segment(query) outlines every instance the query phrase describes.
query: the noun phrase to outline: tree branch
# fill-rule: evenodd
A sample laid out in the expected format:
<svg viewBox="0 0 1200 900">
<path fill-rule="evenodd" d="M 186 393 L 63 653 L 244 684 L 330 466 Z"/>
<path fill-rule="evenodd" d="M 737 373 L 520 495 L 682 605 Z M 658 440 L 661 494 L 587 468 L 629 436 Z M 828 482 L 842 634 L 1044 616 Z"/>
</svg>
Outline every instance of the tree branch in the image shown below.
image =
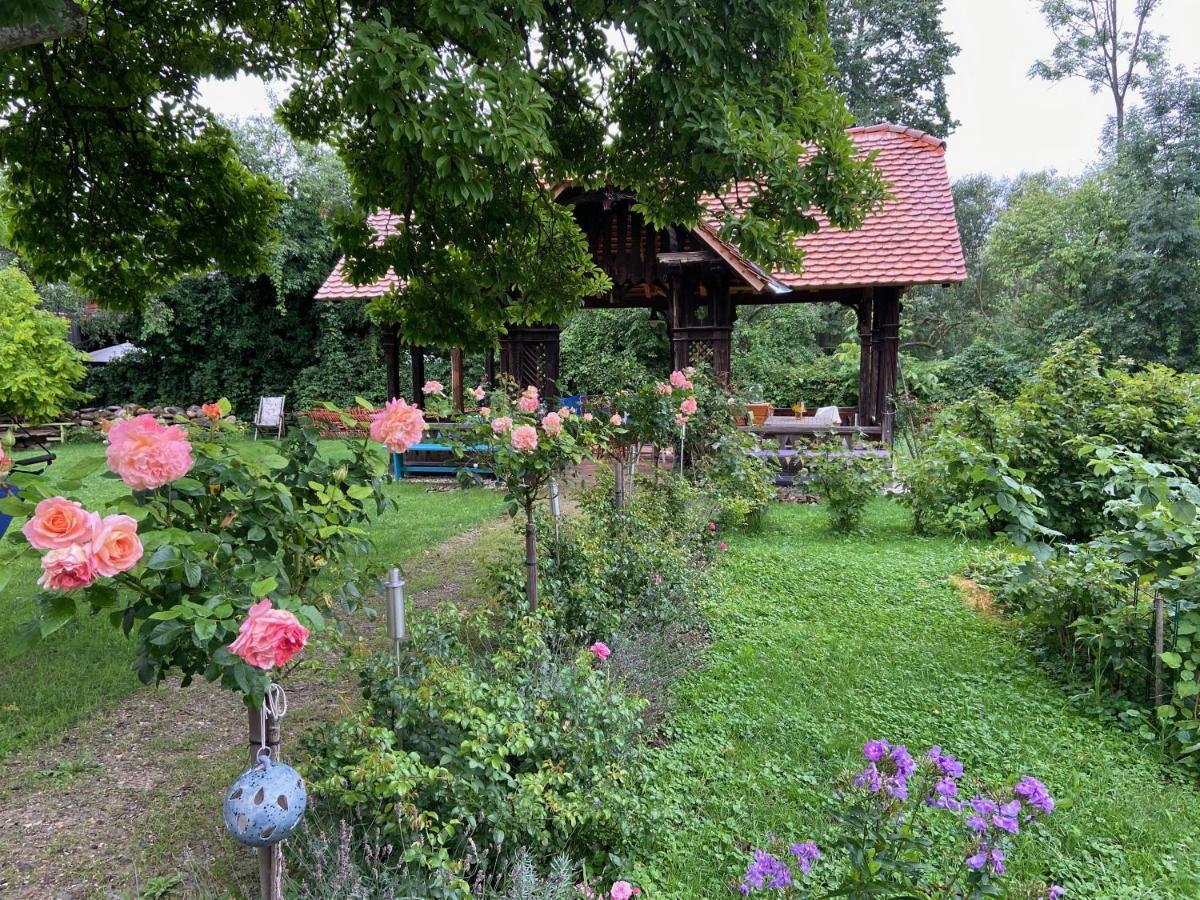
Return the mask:
<svg viewBox="0 0 1200 900">
<path fill-rule="evenodd" d="M 87 13 L 73 0 L 65 0 L 62 12 L 46 21 L 20 25 L 0 26 L 0 53 L 65 38 L 76 38 L 85 35 L 87 26 Z"/>
</svg>

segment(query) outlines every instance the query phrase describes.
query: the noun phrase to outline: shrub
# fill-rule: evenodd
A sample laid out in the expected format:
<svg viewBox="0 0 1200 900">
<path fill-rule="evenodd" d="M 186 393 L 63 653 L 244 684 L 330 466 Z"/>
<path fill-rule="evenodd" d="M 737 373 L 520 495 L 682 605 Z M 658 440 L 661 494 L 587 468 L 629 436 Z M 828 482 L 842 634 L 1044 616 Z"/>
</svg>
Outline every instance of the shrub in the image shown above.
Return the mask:
<svg viewBox="0 0 1200 900">
<path fill-rule="evenodd" d="M 878 495 L 884 483 L 887 472 L 887 463 L 876 450 L 817 450 L 810 452 L 806 467 L 811 486 L 816 490 L 827 512 L 830 526 L 836 532 L 848 533 L 859 528 L 870 500 Z"/>
<path fill-rule="evenodd" d="M 508 620 L 502 613 L 480 612 L 465 619 L 450 609 L 419 624 L 398 669 L 391 656 L 372 661 L 360 674 L 367 706 L 351 720 L 322 728 L 308 740 L 306 772 L 315 794 L 338 814 L 359 827 L 379 828 L 386 839 L 404 837 L 408 863 L 435 878 L 446 895 L 465 890 L 473 875 L 464 836 L 490 850 L 493 866 L 510 866 L 523 846 L 541 863 L 563 852 L 602 870 L 631 847 L 640 818 L 632 788 L 642 776 L 638 716 L 640 704 L 619 693 L 592 652 L 582 651 L 571 659 L 553 654 L 546 621 L 530 615 Z"/>
<path fill-rule="evenodd" d="M 66 342 L 67 321 L 40 308 L 41 302 L 30 281 L 20 269 L 11 266 L 0 271 L 0 410 L 1 414 L 35 422 L 55 420 L 66 405 L 81 397 L 74 387 L 85 375 L 80 354 Z"/>
<path fill-rule="evenodd" d="M 1028 365 L 1020 357 L 981 338 L 977 338 L 974 342 L 938 368 L 939 395 L 942 399 L 952 401 L 962 400 L 981 389 L 985 389 L 1002 398 L 1008 399 L 1016 395 L 1028 373 Z"/>
</svg>

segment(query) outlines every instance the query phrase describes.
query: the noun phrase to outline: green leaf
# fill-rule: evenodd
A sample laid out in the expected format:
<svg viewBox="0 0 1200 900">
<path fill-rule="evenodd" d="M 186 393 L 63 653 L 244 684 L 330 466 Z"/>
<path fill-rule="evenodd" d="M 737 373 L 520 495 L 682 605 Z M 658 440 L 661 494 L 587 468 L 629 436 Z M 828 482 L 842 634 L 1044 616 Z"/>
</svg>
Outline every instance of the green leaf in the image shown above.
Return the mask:
<svg viewBox="0 0 1200 900">
<path fill-rule="evenodd" d="M 147 567 L 152 570 L 159 571 L 171 570 L 181 565 L 180 552 L 177 547 L 171 544 L 164 544 L 154 551 L 147 563 Z"/>
<path fill-rule="evenodd" d="M 254 598 L 263 598 L 277 589 L 278 585 L 277 580 L 272 576 L 268 576 L 253 583 L 250 588 L 250 592 Z"/>
<path fill-rule="evenodd" d="M 1161 658 L 1164 664 L 1171 668 L 1176 669 L 1182 665 L 1182 658 L 1179 653 L 1172 651 L 1166 651 L 1161 654 Z"/>
</svg>

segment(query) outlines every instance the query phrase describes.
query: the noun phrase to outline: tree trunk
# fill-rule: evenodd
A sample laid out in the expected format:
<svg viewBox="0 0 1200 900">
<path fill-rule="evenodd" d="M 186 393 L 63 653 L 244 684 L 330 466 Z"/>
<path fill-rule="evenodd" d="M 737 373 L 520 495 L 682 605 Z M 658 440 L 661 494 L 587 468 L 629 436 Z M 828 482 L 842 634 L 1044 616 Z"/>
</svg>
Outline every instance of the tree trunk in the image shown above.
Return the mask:
<svg viewBox="0 0 1200 900">
<path fill-rule="evenodd" d="M 526 591 L 529 611 L 534 614 L 538 608 L 538 599 L 537 578 L 538 574 L 536 532 L 534 513 L 534 492 L 531 485 L 527 483 L 525 494 L 525 509 L 526 519 L 525 542 Z"/>
</svg>

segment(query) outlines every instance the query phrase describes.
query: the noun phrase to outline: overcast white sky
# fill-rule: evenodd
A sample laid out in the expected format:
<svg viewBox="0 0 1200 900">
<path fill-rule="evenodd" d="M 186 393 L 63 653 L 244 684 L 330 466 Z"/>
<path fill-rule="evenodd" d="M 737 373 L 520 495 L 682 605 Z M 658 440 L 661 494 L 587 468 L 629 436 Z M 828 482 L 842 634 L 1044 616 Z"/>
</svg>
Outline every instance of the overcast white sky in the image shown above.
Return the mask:
<svg viewBox="0 0 1200 900">
<path fill-rule="evenodd" d="M 952 177 L 978 172 L 1012 176 L 1024 171 L 1053 168 L 1064 174 L 1080 174 L 1096 156 L 1101 129 L 1111 110 L 1111 99 L 1104 94 L 1092 95 L 1084 82 L 1075 79 L 1054 85 L 1029 79 L 1025 74 L 1033 60 L 1047 54 L 1053 42 L 1041 19 L 1035 0 L 946 0 L 945 26 L 961 49 L 948 85 L 951 112 L 962 124 L 948 139 L 947 163 Z M 1169 53 L 1174 63 L 1200 68 L 1200 0 L 1165 0 L 1151 22 L 1153 29 L 1170 37 Z M 270 111 L 268 88 L 251 78 L 231 82 L 211 82 L 203 89 L 204 100 L 221 115 L 246 116 Z"/>
</svg>

